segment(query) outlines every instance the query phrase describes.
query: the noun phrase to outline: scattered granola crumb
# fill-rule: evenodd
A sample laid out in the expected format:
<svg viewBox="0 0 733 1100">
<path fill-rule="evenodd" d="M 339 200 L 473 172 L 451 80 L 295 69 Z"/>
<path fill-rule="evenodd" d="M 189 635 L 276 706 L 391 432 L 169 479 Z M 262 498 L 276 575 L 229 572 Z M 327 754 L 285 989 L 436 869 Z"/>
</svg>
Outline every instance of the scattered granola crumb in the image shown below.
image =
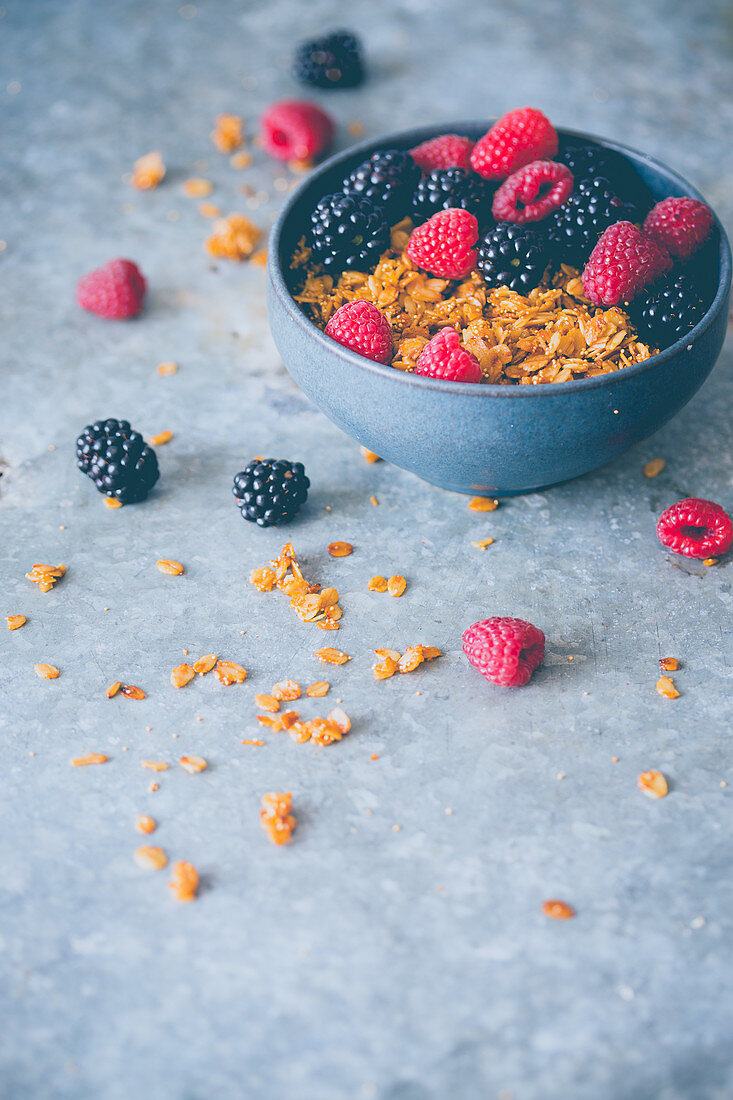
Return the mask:
<svg viewBox="0 0 733 1100">
<path fill-rule="evenodd" d="M 393 832 L 397 832 L 401 831 L 401 826 L 397 824 L 395 824 L 391 827 Z"/>
<path fill-rule="evenodd" d="M 141 868 L 151 870 L 158 870 L 162 869 L 167 865 L 168 861 L 167 855 L 162 848 L 148 845 L 142 845 L 135 850 L 134 855 L 134 860 Z"/>
<path fill-rule="evenodd" d="M 387 585 L 387 590 L 391 596 L 397 598 L 402 596 L 405 591 L 407 584 L 406 579 L 400 575 L 395 575 L 389 578 Z"/>
<path fill-rule="evenodd" d="M 310 735 L 314 743 L 321 746 L 327 746 L 341 740 L 343 732 L 338 723 L 329 716 L 325 718 L 317 717 L 303 724 Z"/>
<path fill-rule="evenodd" d="M 157 772 L 168 770 L 169 766 L 166 762 L 160 761 L 142 760 L 141 765 L 143 768 Z"/>
<path fill-rule="evenodd" d="M 379 502 L 377 498 L 373 495 L 368 499 L 370 499 L 370 503 L 375 506 L 379 506 Z"/>
<path fill-rule="evenodd" d="M 166 168 L 159 151 L 153 151 L 138 159 L 134 165 L 130 182 L 133 187 L 140 190 L 155 189 L 165 176 Z"/>
<path fill-rule="evenodd" d="M 489 546 L 492 545 L 494 541 L 493 537 L 487 537 L 483 539 L 476 541 L 472 541 L 470 545 L 483 551 Z"/>
<path fill-rule="evenodd" d="M 644 475 L 648 478 L 654 478 L 666 467 L 666 460 L 659 458 L 657 458 L 647 462 L 643 468 Z"/>
<path fill-rule="evenodd" d="M 38 663 L 34 665 L 34 671 L 39 678 L 51 679 L 55 679 L 59 677 L 60 671 L 57 667 L 44 663 Z"/>
<path fill-rule="evenodd" d="M 257 694 L 255 697 L 255 702 L 258 707 L 268 712 L 275 713 L 280 710 L 280 701 L 272 695 L 266 694 Z"/>
<path fill-rule="evenodd" d="M 290 792 L 271 792 L 261 797 L 262 809 L 260 813 L 261 822 L 268 834 L 270 840 L 277 845 L 282 845 L 290 842 L 296 825 L 296 819 L 292 813 L 292 796 Z"/>
<path fill-rule="evenodd" d="M 677 658 L 673 657 L 666 657 L 659 659 L 659 663 L 660 669 L 665 672 L 676 671 L 679 669 L 679 662 Z"/>
<path fill-rule="evenodd" d="M 668 792 L 668 784 L 664 775 L 660 772 L 656 770 L 648 770 L 639 775 L 637 785 L 642 792 L 651 798 L 658 799 L 665 797 Z"/>
<path fill-rule="evenodd" d="M 177 372 L 178 368 L 178 364 L 173 361 L 163 361 L 157 367 L 157 373 L 162 376 L 168 376 Z"/>
<path fill-rule="evenodd" d="M 240 213 L 233 213 L 215 224 L 213 233 L 205 242 L 207 251 L 214 257 L 226 259 L 236 262 L 240 262 L 250 256 L 262 237 L 262 231 L 250 220 Z"/>
<path fill-rule="evenodd" d="M 196 674 L 193 668 L 188 663 L 182 663 L 174 668 L 170 675 L 170 683 L 176 688 L 181 688 L 190 682 L 194 678 Z"/>
<path fill-rule="evenodd" d="M 157 828 L 157 824 L 154 818 L 145 814 L 140 814 L 136 816 L 135 825 L 137 831 L 143 834 L 150 834 Z"/>
<path fill-rule="evenodd" d="M 370 755 L 370 760 L 374 761 L 378 759 L 379 759 L 379 754 L 375 753 L 374 753 Z"/>
<path fill-rule="evenodd" d="M 367 590 L 370 592 L 376 592 L 383 593 L 387 591 L 388 583 L 386 578 L 380 575 L 376 575 L 370 579 L 367 586 Z"/>
<path fill-rule="evenodd" d="M 350 135 L 356 137 L 362 136 L 364 132 L 364 124 L 358 120 L 351 120 L 347 125 L 347 129 Z"/>
<path fill-rule="evenodd" d="M 8 630 L 13 631 L 18 629 L 25 625 L 27 619 L 23 614 L 11 613 L 6 616 L 6 621 Z"/>
<path fill-rule="evenodd" d="M 169 575 L 182 575 L 184 572 L 184 566 L 179 562 L 166 559 L 161 559 L 156 562 L 156 566 L 160 572 Z"/>
<path fill-rule="evenodd" d="M 186 180 L 182 183 L 182 189 L 187 196 L 197 198 L 206 198 L 213 192 L 213 183 L 209 180 L 199 177 L 193 177 Z"/>
<path fill-rule="evenodd" d="M 218 218 L 221 214 L 221 210 L 219 206 L 213 203 L 203 201 L 198 206 L 198 211 L 201 216 L 208 218 Z"/>
<path fill-rule="evenodd" d="M 560 920 L 572 919 L 576 914 L 575 910 L 567 903 L 563 901 L 554 899 L 543 902 L 542 909 L 544 915 L 550 918 Z"/>
<path fill-rule="evenodd" d="M 336 541 L 328 544 L 327 551 L 331 557 L 342 557 L 349 556 L 353 551 L 353 547 L 350 543 L 342 541 Z"/>
<path fill-rule="evenodd" d="M 614 756 L 611 758 L 613 763 L 618 763 L 619 761 L 619 757 L 615 756 Z"/>
<path fill-rule="evenodd" d="M 252 254 L 251 263 L 262 268 L 266 267 L 268 254 L 266 249 L 259 249 Z"/>
<path fill-rule="evenodd" d="M 223 686 L 230 686 L 231 684 L 244 682 L 247 676 L 247 671 L 239 664 L 235 662 L 226 660 L 219 660 L 214 670 L 214 674 L 216 675 Z"/>
<path fill-rule="evenodd" d="M 716 565 L 719 559 L 713 557 L 709 558 L 703 559 L 703 565 L 710 567 Z"/>
<path fill-rule="evenodd" d="M 38 585 L 40 591 L 44 593 L 50 591 L 54 586 L 66 573 L 66 567 L 61 564 L 54 567 L 50 565 L 41 563 L 37 563 L 32 566 L 31 572 L 26 574 L 26 578 L 32 582 Z"/>
<path fill-rule="evenodd" d="M 249 579 L 251 584 L 263 592 L 270 591 L 274 588 L 277 578 L 275 572 L 267 567 L 251 570 Z"/>
<path fill-rule="evenodd" d="M 241 740 L 242 745 L 259 746 L 265 746 L 266 742 L 258 739 L 245 739 Z"/>
<path fill-rule="evenodd" d="M 190 774 L 200 773 L 208 767 L 207 761 L 203 757 L 196 755 L 187 755 L 180 758 L 179 763 L 182 768 Z"/>
<path fill-rule="evenodd" d="M 659 678 L 656 684 L 656 690 L 659 695 L 666 698 L 673 699 L 678 698 L 680 695 L 679 691 L 677 690 L 671 677 L 665 676 Z"/>
<path fill-rule="evenodd" d="M 147 442 L 152 446 L 161 446 L 170 442 L 173 437 L 173 432 L 169 430 L 165 430 L 147 439 Z"/>
<path fill-rule="evenodd" d="M 217 655 L 212 653 L 203 656 L 196 661 L 193 666 L 194 672 L 200 675 L 204 675 L 211 671 L 217 662 Z"/>
<path fill-rule="evenodd" d="M 340 665 L 344 664 L 349 661 L 351 657 L 342 652 L 330 647 L 325 647 L 315 652 L 315 656 L 320 660 L 325 663 Z"/>
<path fill-rule="evenodd" d="M 468 506 L 469 510 L 479 512 L 487 512 L 495 510 L 498 507 L 499 503 L 498 499 L 485 497 L 475 497 L 470 500 Z"/>
<path fill-rule="evenodd" d="M 123 685 L 121 689 L 121 693 L 124 697 L 136 700 L 142 700 L 146 698 L 146 693 L 139 687 L 135 685 Z"/>
<path fill-rule="evenodd" d="M 228 113 L 223 113 L 216 116 L 215 121 L 215 128 L 211 133 L 211 140 L 221 153 L 231 153 L 243 143 L 243 121 L 240 116 Z"/>
<path fill-rule="evenodd" d="M 159 783 L 152 781 L 148 787 L 149 793 L 154 793 L 159 790 Z"/>
<path fill-rule="evenodd" d="M 108 497 L 104 497 L 103 502 L 104 506 L 111 510 L 115 510 L 119 509 L 123 507 L 123 503 L 119 499 L 115 498 Z"/>
<path fill-rule="evenodd" d="M 373 464 L 381 461 L 380 456 L 373 452 L 362 446 L 360 448 L 360 452 L 365 461 L 369 464 Z"/>
<path fill-rule="evenodd" d="M 172 881 L 168 884 L 175 899 L 181 902 L 190 902 L 195 899 L 199 884 L 199 876 L 194 866 L 186 861 L 177 861 L 172 867 Z"/>
<path fill-rule="evenodd" d="M 102 764 L 108 760 L 107 754 L 95 753 L 91 753 L 71 759 L 71 765 L 75 767 Z"/>
<path fill-rule="evenodd" d="M 322 697 L 326 695 L 330 688 L 330 683 L 323 681 L 315 682 L 307 688 L 305 694 L 309 697 Z"/>
<path fill-rule="evenodd" d="M 116 696 L 120 690 L 122 686 L 121 682 L 118 681 L 113 683 L 106 689 L 105 693 L 106 697 L 110 699 Z"/>
</svg>

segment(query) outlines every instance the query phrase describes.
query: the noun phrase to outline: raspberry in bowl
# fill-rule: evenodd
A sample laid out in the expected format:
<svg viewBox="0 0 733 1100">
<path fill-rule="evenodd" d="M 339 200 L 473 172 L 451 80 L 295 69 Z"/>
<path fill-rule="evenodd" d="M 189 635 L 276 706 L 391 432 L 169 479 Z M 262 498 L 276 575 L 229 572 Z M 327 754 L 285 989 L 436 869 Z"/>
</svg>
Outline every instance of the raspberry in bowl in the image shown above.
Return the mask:
<svg viewBox="0 0 733 1100">
<path fill-rule="evenodd" d="M 324 162 L 291 193 L 273 229 L 268 254 L 268 307 L 274 340 L 293 378 L 328 417 L 368 449 L 442 487 L 471 494 L 508 495 L 536 490 L 579 476 L 615 458 L 653 432 L 685 405 L 709 374 L 723 345 L 731 274 L 730 248 L 715 216 L 700 216 L 701 196 L 671 169 L 620 144 L 558 129 L 556 150 L 546 124 L 532 115 L 524 147 L 510 144 L 505 129 L 480 122 L 416 128 L 361 144 Z M 392 329 L 392 356 L 368 357 L 325 332 L 332 316 L 346 304 L 364 299 L 382 315 L 371 317 L 375 333 Z M 408 154 L 431 143 L 445 159 L 412 166 Z M 659 205 L 678 198 L 692 199 L 694 220 L 679 227 L 690 206 Z M 459 338 L 443 336 L 424 358 L 423 351 L 447 328 Z M 660 238 L 678 241 L 674 257 Z M 615 283 L 610 268 L 622 270 Z"/>
</svg>

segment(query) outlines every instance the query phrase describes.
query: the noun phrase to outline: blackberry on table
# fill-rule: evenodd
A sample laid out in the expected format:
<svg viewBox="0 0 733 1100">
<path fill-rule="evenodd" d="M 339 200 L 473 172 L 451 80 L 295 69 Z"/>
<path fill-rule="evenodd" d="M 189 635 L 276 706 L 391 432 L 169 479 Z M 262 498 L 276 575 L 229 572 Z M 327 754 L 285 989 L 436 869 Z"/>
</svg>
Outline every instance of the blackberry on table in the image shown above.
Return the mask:
<svg viewBox="0 0 733 1100">
<path fill-rule="evenodd" d="M 435 169 L 419 181 L 412 197 L 412 207 L 410 213 L 415 224 L 421 224 L 439 210 L 451 208 L 460 208 L 468 210 L 476 216 L 481 225 L 487 219 L 491 221 L 489 197 L 490 193 L 484 181 L 475 173 L 459 167 L 453 167 L 445 170 Z"/>
<path fill-rule="evenodd" d="M 314 260 L 323 265 L 327 271 L 342 271 L 346 269 L 367 271 L 376 266 L 380 256 L 390 245 L 390 227 L 381 210 L 376 208 L 368 199 L 357 196 L 338 193 L 325 196 L 320 200 L 311 216 L 311 242 Z"/>
<path fill-rule="evenodd" d="M 421 171 L 408 152 L 397 150 L 387 150 L 375 153 L 352 171 L 343 181 L 343 189 L 346 194 L 369 199 L 383 214 L 387 221 L 393 224 L 409 213 L 411 197 L 421 177 Z"/>
<path fill-rule="evenodd" d="M 509 222 L 499 222 L 486 233 L 478 245 L 478 258 L 477 265 L 489 287 L 505 287 L 518 293 L 525 294 L 539 285 L 550 258 L 549 242 L 546 233 L 529 225 Z"/>
<path fill-rule="evenodd" d="M 577 180 L 571 195 L 555 214 L 549 227 L 550 240 L 558 260 L 579 267 L 584 265 L 602 233 L 611 225 L 620 220 L 636 221 L 635 212 L 617 195 L 608 179 L 601 175 Z"/>
<path fill-rule="evenodd" d="M 296 48 L 293 63 L 293 71 L 296 79 L 305 84 L 321 88 L 346 88 L 358 86 L 364 78 L 364 67 L 361 54 L 361 45 L 359 39 L 348 30 L 339 30 L 317 39 L 303 42 Z"/>
<path fill-rule="evenodd" d="M 683 272 L 668 277 L 651 288 L 649 292 L 633 303 L 633 317 L 637 325 L 640 338 L 654 344 L 662 350 L 683 337 L 693 328 L 706 312 L 706 305 L 699 293 L 696 284 L 687 273 Z"/>
<path fill-rule="evenodd" d="M 126 420 L 108 419 L 98 421 L 84 428 L 76 443 L 77 464 L 80 470 L 92 480 L 100 493 L 115 498 L 124 504 L 142 501 L 160 477 L 156 453 L 144 440 L 141 434 L 131 429 L 130 423 Z"/>
<path fill-rule="evenodd" d="M 285 524 L 294 517 L 306 499 L 310 482 L 305 473 L 303 464 L 282 459 L 253 459 L 234 479 L 233 492 L 244 519 L 263 527 Z"/>
</svg>

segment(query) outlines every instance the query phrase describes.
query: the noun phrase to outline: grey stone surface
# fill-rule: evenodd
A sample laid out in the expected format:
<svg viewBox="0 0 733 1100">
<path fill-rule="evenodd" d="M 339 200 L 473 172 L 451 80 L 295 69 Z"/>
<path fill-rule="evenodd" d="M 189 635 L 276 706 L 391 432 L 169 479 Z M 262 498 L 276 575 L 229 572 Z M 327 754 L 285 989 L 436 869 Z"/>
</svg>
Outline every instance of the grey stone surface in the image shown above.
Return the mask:
<svg viewBox="0 0 733 1100">
<path fill-rule="evenodd" d="M 374 77 L 364 89 L 326 99 L 339 121 L 362 120 L 368 134 L 430 118 L 470 117 L 535 102 L 560 123 L 627 140 L 681 169 L 731 221 L 731 27 L 726 3 L 425 3 L 214 3 L 145 0 L 6 1 L 2 12 L 2 272 L 3 364 L 0 503 L 3 610 L 27 614 L 28 626 L 2 638 L 3 783 L 0 876 L 3 1010 L 0 1092 L 4 1097 L 187 1100 L 290 1095 L 299 1099 L 723 1100 L 733 1094 L 731 959 L 732 924 L 730 723 L 732 568 L 673 560 L 655 542 L 654 519 L 665 505 L 693 493 L 733 506 L 731 345 L 708 384 L 677 420 L 609 468 L 545 494 L 511 500 L 490 516 L 385 464 L 373 466 L 301 396 L 277 360 L 267 329 L 261 269 L 209 263 L 200 246 L 208 227 L 179 186 L 192 173 L 211 177 L 222 209 L 250 212 L 237 186 L 247 181 L 269 196 L 252 215 L 266 227 L 276 206 L 278 169 L 258 156 L 251 171 L 237 174 L 207 141 L 215 112 L 244 113 L 250 135 L 266 102 L 296 92 L 285 70 L 291 42 L 309 31 L 347 21 L 367 39 Z M 256 452 L 302 458 L 314 482 L 310 503 L 288 533 L 314 579 L 336 583 L 343 594 L 343 630 L 332 636 L 299 624 L 280 595 L 259 595 L 246 582 L 248 571 L 275 553 L 283 537 L 242 523 L 230 497 L 231 475 Z M 73 465 L 73 438 L 87 421 L 105 415 L 128 416 L 146 435 L 172 428 L 159 486 L 146 504 L 111 512 Z M 354 659 L 326 676 L 354 721 L 351 735 L 327 751 L 274 735 L 255 749 L 254 694 L 286 674 L 306 683 L 325 675 L 312 650 L 335 639 Z M 548 633 L 548 661 L 524 691 L 491 688 L 461 658 L 460 629 L 491 612 L 528 616 Z M 136 258 L 151 282 L 146 314 L 129 324 L 107 324 L 75 308 L 72 289 L 79 274 L 116 254 Z M 178 906 L 166 895 L 167 872 L 144 873 L 132 862 L 137 812 L 159 819 L 155 842 L 200 868 L 204 886 L 195 905 Z M 167 678 L 183 651 L 230 655 L 251 670 L 248 683 L 224 690 L 209 677 L 176 693 Z M 409 676 L 374 684 L 369 650 L 421 640 L 444 647 L 446 658 Z M 292 789 L 299 826 L 290 848 L 272 848 L 258 825 L 259 796 L 269 789 Z M 134 158 L 161 148 L 170 174 L 156 193 L 135 194 L 121 180 Z M 152 795 L 142 758 L 175 760 L 186 751 L 206 756 L 210 770 L 192 777 L 174 765 Z M 654 694 L 658 657 L 679 656 L 681 699 L 669 703 Z M 69 575 L 44 596 L 23 579 L 33 561 L 65 562 Z M 399 602 L 364 591 L 375 571 L 405 573 L 410 588 Z M 651 766 L 668 774 L 672 794 L 657 804 L 637 793 L 636 775 Z M 577 920 L 561 924 L 543 919 L 540 902 L 556 895 L 577 906 Z M 104 687 L 118 677 L 143 686 L 146 701 L 105 700 Z M 88 749 L 110 754 L 103 768 L 70 769 L 69 758 Z M 355 543 L 354 556 L 331 562 L 324 547 L 338 537 Z M 185 577 L 163 577 L 153 565 L 161 555 L 185 562 Z M 42 659 L 62 668 L 59 681 L 38 681 L 31 666 Z M 669 464 L 653 482 L 640 469 L 656 455 Z M 154 366 L 166 358 L 181 363 L 177 375 L 160 379 Z M 496 544 L 481 554 L 469 542 L 490 533 Z"/>
</svg>

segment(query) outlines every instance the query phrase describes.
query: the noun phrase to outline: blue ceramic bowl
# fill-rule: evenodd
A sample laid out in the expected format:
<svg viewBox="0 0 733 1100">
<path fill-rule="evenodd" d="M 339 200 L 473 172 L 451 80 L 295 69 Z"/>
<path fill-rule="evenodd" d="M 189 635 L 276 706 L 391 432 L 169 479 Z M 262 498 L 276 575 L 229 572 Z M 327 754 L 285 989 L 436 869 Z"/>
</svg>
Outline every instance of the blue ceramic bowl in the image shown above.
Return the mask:
<svg viewBox="0 0 733 1100">
<path fill-rule="evenodd" d="M 458 383 L 421 377 L 372 362 L 331 340 L 306 317 L 291 295 L 295 280 L 288 263 L 298 241 L 306 231 L 311 211 L 323 195 L 340 189 L 344 175 L 378 148 L 409 148 L 440 133 L 457 132 L 476 140 L 487 130 L 487 122 L 432 125 L 394 133 L 360 144 L 330 158 L 308 176 L 287 200 L 272 230 L 268 258 L 268 310 L 272 333 L 285 365 L 296 382 L 335 424 L 369 450 L 443 488 L 470 494 L 511 495 L 545 488 L 582 475 L 612 460 L 659 428 L 686 404 L 709 375 L 721 351 L 726 327 L 731 281 L 731 249 L 721 228 L 716 294 L 707 313 L 685 339 L 643 362 L 607 375 L 557 384 L 504 386 Z M 560 131 L 561 144 L 589 143 L 617 151 L 628 157 L 656 201 L 669 196 L 702 196 L 682 178 L 656 160 L 619 144 L 571 131 Z"/>
</svg>

